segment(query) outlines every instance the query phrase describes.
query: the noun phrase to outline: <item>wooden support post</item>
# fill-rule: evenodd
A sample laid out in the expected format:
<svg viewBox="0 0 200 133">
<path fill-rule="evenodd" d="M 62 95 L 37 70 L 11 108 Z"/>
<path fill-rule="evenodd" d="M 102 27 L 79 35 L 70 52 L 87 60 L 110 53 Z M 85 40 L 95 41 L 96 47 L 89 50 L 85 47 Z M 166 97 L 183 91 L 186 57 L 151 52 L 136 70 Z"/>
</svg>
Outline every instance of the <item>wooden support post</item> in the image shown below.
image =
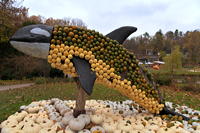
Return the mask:
<svg viewBox="0 0 200 133">
<path fill-rule="evenodd" d="M 74 78 L 77 85 L 77 87 L 76 92 L 77 90 L 76 95 L 76 104 L 75 108 L 73 112 L 73 114 L 75 118 L 79 116 L 81 114 L 85 114 L 86 113 L 85 109 L 86 95 L 87 95 L 83 89 L 82 87 L 81 89 L 81 85 L 80 82 L 78 78 Z"/>
</svg>

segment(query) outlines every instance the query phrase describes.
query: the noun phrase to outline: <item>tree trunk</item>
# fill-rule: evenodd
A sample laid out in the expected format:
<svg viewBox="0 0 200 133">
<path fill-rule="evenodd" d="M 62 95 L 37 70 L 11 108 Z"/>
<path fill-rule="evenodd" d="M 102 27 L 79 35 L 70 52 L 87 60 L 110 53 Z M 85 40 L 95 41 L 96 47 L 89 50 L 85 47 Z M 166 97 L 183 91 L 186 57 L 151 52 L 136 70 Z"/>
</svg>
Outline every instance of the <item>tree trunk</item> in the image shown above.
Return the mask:
<svg viewBox="0 0 200 133">
<path fill-rule="evenodd" d="M 86 95 L 85 90 L 84 92 L 83 88 L 81 88 L 80 82 L 78 78 L 74 78 L 77 85 L 77 87 L 76 92 L 77 90 L 76 95 L 76 105 L 74 111 L 73 109 L 73 114 L 75 118 L 79 116 L 81 114 L 85 114 L 86 113 L 85 109 Z"/>
</svg>

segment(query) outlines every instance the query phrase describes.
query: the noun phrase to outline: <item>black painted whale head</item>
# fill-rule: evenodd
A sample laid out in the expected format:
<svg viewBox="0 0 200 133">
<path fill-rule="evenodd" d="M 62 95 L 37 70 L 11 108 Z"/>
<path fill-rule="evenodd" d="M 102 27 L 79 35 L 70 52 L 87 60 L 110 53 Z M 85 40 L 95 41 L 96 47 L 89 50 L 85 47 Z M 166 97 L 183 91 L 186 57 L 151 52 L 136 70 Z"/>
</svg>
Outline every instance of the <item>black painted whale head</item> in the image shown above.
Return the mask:
<svg viewBox="0 0 200 133">
<path fill-rule="evenodd" d="M 11 37 L 10 42 L 13 47 L 22 52 L 28 55 L 35 57 L 46 59 L 48 55 L 49 52 L 50 42 L 53 28 L 54 27 L 41 24 L 37 24 L 35 25 L 31 25 L 23 27 L 16 31 L 15 34 Z"/>
</svg>

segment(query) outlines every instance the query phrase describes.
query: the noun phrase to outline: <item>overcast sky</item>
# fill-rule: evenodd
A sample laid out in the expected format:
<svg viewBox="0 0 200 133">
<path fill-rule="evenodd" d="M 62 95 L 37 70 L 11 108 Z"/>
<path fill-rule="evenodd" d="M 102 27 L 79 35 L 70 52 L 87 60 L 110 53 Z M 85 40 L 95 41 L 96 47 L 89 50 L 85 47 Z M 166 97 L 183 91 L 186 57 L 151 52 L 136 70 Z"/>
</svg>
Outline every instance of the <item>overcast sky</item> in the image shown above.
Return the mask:
<svg viewBox="0 0 200 133">
<path fill-rule="evenodd" d="M 140 35 L 147 31 L 150 35 L 154 35 L 157 30 L 161 29 L 165 33 L 166 31 L 178 29 L 184 32 L 190 30 L 200 29 L 200 0 L 24 0 L 23 5 L 29 9 L 29 15 L 40 15 L 46 18 L 50 17 L 57 18 L 62 18 L 66 17 L 77 18 L 82 19 L 86 24 L 89 29 L 94 29 L 104 34 L 106 34 L 115 29 L 126 25 L 130 26 L 134 26 L 138 28 L 137 32 L 131 36 L 135 36 Z"/>
</svg>

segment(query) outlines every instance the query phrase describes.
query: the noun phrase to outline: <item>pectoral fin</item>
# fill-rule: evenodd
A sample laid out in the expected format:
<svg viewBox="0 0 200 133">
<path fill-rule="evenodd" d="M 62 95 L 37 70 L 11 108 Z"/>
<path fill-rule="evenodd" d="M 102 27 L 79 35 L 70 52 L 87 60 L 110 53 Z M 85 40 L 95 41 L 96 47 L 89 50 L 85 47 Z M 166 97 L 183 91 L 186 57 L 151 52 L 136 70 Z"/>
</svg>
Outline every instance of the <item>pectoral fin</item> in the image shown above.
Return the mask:
<svg viewBox="0 0 200 133">
<path fill-rule="evenodd" d="M 81 86 L 88 95 L 91 95 L 93 89 L 94 83 L 96 79 L 96 75 L 95 72 L 92 71 L 89 62 L 84 59 L 82 59 L 78 57 L 73 57 L 72 61 L 75 67 L 76 71 L 78 75 L 79 80 L 81 84 Z"/>
</svg>

